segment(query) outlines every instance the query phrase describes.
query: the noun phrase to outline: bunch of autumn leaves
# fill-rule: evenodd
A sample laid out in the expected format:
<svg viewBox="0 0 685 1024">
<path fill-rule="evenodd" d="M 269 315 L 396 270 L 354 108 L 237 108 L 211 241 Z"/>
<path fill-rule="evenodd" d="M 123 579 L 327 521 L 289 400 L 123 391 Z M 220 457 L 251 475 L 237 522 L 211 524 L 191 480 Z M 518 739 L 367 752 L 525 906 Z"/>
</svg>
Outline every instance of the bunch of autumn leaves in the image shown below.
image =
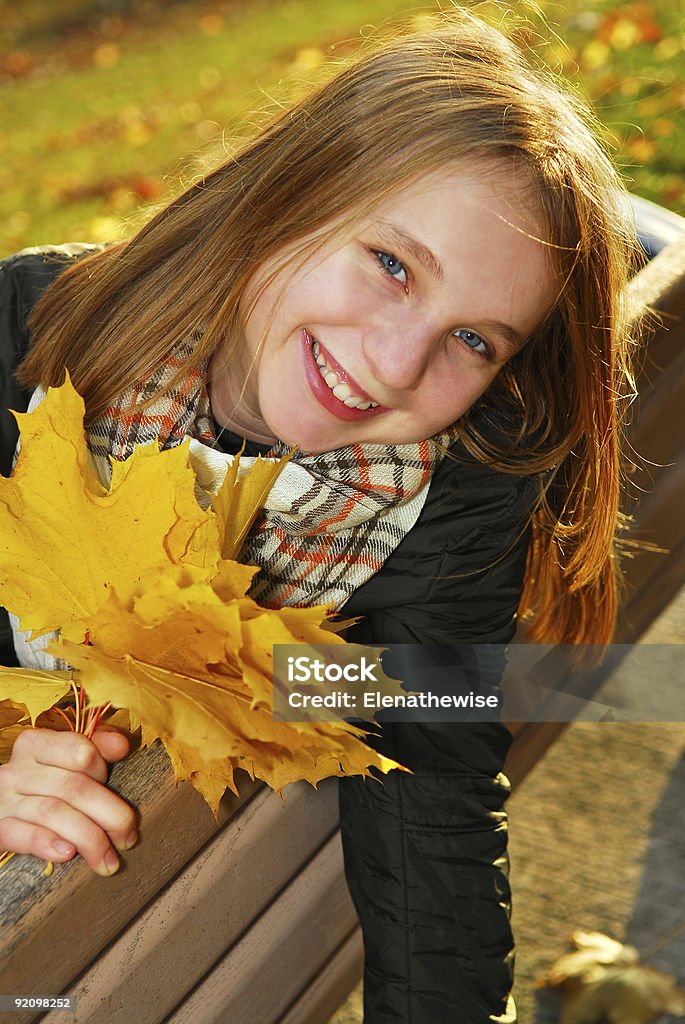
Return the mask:
<svg viewBox="0 0 685 1024">
<path fill-rule="evenodd" d="M 129 460 L 114 463 L 110 488 L 103 487 L 91 466 L 83 433 L 83 403 L 68 381 L 62 388 L 50 389 L 34 413 L 18 415 L 22 446 L 12 477 L 0 479 L 0 602 L 18 617 L 32 639 L 57 631 L 47 650 L 75 671 L 58 671 L 0 668 L 0 745 L 47 713 L 70 691 L 74 677 L 91 704 L 128 709 L 132 729 L 141 728 L 143 745 L 160 739 L 168 751 L 177 779 L 189 779 L 216 812 L 225 788 L 235 789 L 234 768 L 241 767 L 279 791 L 288 783 L 304 778 L 313 784 L 330 775 L 368 774 L 371 765 L 385 772 L 396 766 L 363 743 L 364 732 L 348 722 L 283 722 L 273 718 L 273 644 L 342 644 L 324 607 L 264 609 L 246 595 L 256 569 L 235 561 L 249 528 L 283 466 L 258 459 L 248 474 L 240 473 L 237 458 L 207 510 L 198 504 L 188 442 L 161 452 L 155 444 L 137 448 Z"/>
</svg>

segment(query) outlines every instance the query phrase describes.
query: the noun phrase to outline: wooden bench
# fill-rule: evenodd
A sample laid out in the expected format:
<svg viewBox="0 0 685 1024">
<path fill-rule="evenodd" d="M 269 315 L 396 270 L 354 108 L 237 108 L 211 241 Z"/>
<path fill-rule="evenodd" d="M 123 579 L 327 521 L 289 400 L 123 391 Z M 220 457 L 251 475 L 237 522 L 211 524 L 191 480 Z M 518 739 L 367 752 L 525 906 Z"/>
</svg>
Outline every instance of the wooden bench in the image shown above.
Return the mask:
<svg viewBox="0 0 685 1024">
<path fill-rule="evenodd" d="M 240 798 L 224 797 L 219 827 L 199 795 L 185 782 L 176 789 L 167 757 L 155 746 L 115 767 L 111 784 L 141 810 L 141 840 L 117 875 L 107 880 L 94 876 L 79 858 L 45 878 L 39 861 L 18 856 L 0 871 L 1 952 L 0 992 L 15 995 L 75 995 L 76 1013 L 31 1011 L 0 1013 L 0 1021 L 22 1024 L 37 1020 L 91 1024 L 324 1024 L 361 975 L 362 949 L 358 926 L 343 878 L 335 781 L 322 784 L 317 792 L 305 784 L 288 787 L 285 802 L 244 776 Z M 617 639 L 634 642 L 682 586 L 685 564 L 685 476 L 683 415 L 685 404 L 685 238 L 662 252 L 632 283 L 635 310 L 645 303 L 661 311 L 661 324 L 651 338 L 641 380 L 641 396 L 631 431 L 634 446 L 653 466 L 634 475 L 635 486 L 644 490 L 635 509 L 634 536 L 661 544 L 669 554 L 641 553 L 628 563 L 629 593 Z M 564 728 L 564 723 L 512 725 L 515 738 L 506 771 L 516 786 Z"/>
</svg>

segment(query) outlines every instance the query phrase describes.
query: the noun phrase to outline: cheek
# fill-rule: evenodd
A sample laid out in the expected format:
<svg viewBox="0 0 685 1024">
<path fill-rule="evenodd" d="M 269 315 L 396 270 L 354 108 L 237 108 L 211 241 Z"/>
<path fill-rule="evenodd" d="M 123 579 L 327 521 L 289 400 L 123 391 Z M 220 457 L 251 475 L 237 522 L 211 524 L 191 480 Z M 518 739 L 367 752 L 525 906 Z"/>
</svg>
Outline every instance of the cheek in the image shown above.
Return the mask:
<svg viewBox="0 0 685 1024">
<path fill-rule="evenodd" d="M 245 334 L 249 349 L 254 354 L 261 338 L 267 337 L 269 346 L 277 346 L 300 327 L 335 326 L 362 327 L 370 315 L 378 312 L 379 302 L 378 279 L 358 252 L 341 251 L 305 266 L 294 275 L 279 277 L 259 296 L 246 322 Z"/>
<path fill-rule="evenodd" d="M 436 417 L 437 424 L 434 429 L 434 433 L 452 426 L 468 414 L 488 390 L 497 374 L 493 374 L 492 378 L 485 382 L 481 380 L 477 382 L 471 382 L 463 387 L 455 386 L 450 395 L 446 396 L 444 404 L 445 414 L 443 418 Z"/>
<path fill-rule="evenodd" d="M 296 285 L 286 294 L 289 308 L 309 311 L 309 316 L 316 321 L 348 324 L 353 325 L 358 315 L 369 303 L 374 296 L 377 301 L 376 279 L 370 274 L 359 257 L 344 253 L 335 253 L 301 276 Z"/>
<path fill-rule="evenodd" d="M 464 355 L 452 362 L 448 370 L 443 369 L 436 374 L 432 391 L 432 407 L 436 417 L 444 410 L 444 426 L 455 422 L 469 411 L 472 407 L 488 389 L 498 375 L 499 369 L 489 367 L 482 369 L 473 366 L 471 359 Z"/>
</svg>

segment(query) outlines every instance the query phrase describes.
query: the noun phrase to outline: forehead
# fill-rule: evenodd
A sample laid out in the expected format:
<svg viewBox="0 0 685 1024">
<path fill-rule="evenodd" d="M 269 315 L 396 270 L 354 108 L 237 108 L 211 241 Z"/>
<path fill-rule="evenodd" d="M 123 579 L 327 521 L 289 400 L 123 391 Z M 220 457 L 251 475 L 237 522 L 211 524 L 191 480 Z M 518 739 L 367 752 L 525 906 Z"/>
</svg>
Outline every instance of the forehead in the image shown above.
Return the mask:
<svg viewBox="0 0 685 1024">
<path fill-rule="evenodd" d="M 481 157 L 449 165 L 387 190 L 357 221 L 371 223 L 380 222 L 394 215 L 431 224 L 444 222 L 445 229 L 450 230 L 461 217 L 467 223 L 480 218 L 482 226 L 488 225 L 493 218 L 498 219 L 503 227 L 508 227 L 544 244 L 549 244 L 544 227 L 544 213 L 529 174 L 519 161 L 497 158 L 488 161 Z"/>
</svg>

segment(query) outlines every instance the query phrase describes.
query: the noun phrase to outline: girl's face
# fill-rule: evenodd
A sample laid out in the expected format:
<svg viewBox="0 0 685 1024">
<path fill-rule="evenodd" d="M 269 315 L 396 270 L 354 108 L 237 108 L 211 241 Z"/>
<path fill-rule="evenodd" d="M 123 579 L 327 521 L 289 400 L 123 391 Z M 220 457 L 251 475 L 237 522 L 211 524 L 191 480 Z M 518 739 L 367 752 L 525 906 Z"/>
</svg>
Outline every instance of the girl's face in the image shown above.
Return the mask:
<svg viewBox="0 0 685 1024">
<path fill-rule="evenodd" d="M 552 308 L 559 292 L 527 180 L 502 161 L 496 165 L 471 162 L 466 170 L 451 167 L 393 192 L 372 214 L 346 233 L 288 266 L 294 245 L 261 267 L 248 286 L 243 365 L 214 357 L 210 370 L 211 406 L 218 421 L 250 439 L 268 441 L 278 439 L 312 453 L 333 450 L 356 442 L 403 443 L 425 439 L 457 421 L 485 391 L 496 375 Z M 245 367 L 253 362 L 242 397 Z"/>
</svg>

